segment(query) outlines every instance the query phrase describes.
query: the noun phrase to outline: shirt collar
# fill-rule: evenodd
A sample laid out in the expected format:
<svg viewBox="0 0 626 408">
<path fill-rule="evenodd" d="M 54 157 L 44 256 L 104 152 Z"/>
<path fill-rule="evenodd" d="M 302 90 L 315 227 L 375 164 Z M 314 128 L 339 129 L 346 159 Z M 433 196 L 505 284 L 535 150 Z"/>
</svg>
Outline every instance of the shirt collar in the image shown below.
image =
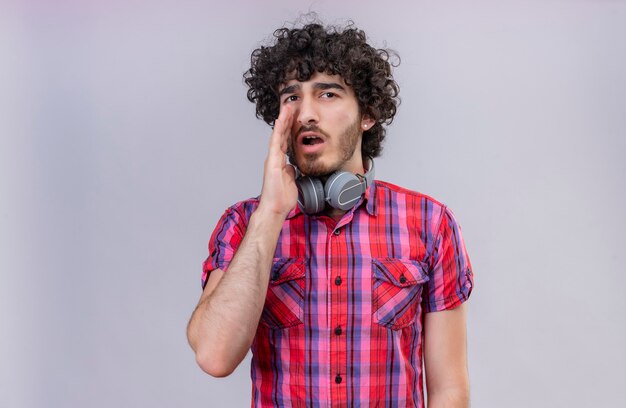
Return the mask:
<svg viewBox="0 0 626 408">
<path fill-rule="evenodd" d="M 366 190 L 364 196 L 365 201 L 366 199 L 366 208 L 369 214 L 375 217 L 377 213 L 376 208 L 377 188 L 377 184 L 375 179 L 372 184 Z"/>
</svg>

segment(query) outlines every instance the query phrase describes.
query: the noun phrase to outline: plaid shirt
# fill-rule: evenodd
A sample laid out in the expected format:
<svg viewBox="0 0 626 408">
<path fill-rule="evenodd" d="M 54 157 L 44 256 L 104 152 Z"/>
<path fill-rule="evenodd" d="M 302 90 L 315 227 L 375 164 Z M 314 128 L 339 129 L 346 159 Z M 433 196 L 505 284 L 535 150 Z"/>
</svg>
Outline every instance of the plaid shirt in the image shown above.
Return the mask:
<svg viewBox="0 0 626 408">
<path fill-rule="evenodd" d="M 451 211 L 444 205 L 430 197 L 377 180 L 366 192 L 363 199 L 337 223 L 327 216 L 307 216 L 296 207 L 285 220 L 278 241 L 264 308 L 252 347 L 252 406 L 263 407 L 424 406 L 422 361 L 423 341 L 423 313 L 455 308 L 469 297 L 473 284 L 472 270 L 459 227 Z M 230 207 L 221 218 L 209 242 L 209 255 L 204 264 L 203 287 L 211 270 L 218 268 L 226 271 L 245 233 L 248 220 L 258 205 L 258 199 L 250 199 Z"/>
</svg>

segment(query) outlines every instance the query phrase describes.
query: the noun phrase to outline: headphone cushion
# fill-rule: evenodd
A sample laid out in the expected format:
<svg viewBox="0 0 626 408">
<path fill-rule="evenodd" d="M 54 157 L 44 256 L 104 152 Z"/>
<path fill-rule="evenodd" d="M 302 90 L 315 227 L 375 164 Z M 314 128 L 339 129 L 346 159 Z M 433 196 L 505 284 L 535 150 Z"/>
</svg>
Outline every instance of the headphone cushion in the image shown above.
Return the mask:
<svg viewBox="0 0 626 408">
<path fill-rule="evenodd" d="M 321 212 L 325 206 L 324 187 L 321 181 L 314 177 L 304 176 L 306 177 L 301 177 L 296 180 L 296 184 L 298 191 L 298 205 L 303 212 L 307 214 L 313 214 Z"/>
<path fill-rule="evenodd" d="M 329 203 L 333 208 L 337 208 L 346 211 L 353 207 L 361 197 L 365 190 L 365 184 L 356 176 L 349 172 L 341 171 L 335 173 L 326 181 L 325 188 L 326 197 L 328 198 Z"/>
</svg>

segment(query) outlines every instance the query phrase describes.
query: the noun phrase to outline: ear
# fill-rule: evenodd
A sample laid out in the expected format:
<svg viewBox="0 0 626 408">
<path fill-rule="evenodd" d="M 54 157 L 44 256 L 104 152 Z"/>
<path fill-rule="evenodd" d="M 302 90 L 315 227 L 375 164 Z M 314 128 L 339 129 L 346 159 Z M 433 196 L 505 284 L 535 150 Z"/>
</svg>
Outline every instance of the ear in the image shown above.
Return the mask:
<svg viewBox="0 0 626 408">
<path fill-rule="evenodd" d="M 361 127 L 362 131 L 365 131 L 370 130 L 375 123 L 375 120 L 368 115 L 369 114 L 365 114 L 362 116 L 361 123 Z"/>
</svg>

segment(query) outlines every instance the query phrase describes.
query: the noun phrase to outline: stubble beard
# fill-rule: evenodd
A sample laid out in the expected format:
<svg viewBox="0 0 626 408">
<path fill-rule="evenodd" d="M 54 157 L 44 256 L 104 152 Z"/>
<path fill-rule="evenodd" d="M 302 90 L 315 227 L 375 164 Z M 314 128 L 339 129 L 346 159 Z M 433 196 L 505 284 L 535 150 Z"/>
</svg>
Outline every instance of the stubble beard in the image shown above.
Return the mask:
<svg viewBox="0 0 626 408">
<path fill-rule="evenodd" d="M 296 165 L 302 173 L 308 176 L 321 178 L 325 178 L 343 167 L 343 165 L 353 157 L 355 150 L 357 146 L 360 134 L 360 120 L 357 118 L 354 123 L 348 125 L 339 137 L 339 150 L 340 156 L 336 162 L 327 166 L 320 160 L 322 153 L 312 153 L 304 154 L 300 160 L 297 159 L 294 152 L 294 142 L 296 138 L 291 139 L 287 154 L 291 163 Z M 315 130 L 323 134 L 329 139 L 328 134 L 315 126 Z"/>
</svg>

